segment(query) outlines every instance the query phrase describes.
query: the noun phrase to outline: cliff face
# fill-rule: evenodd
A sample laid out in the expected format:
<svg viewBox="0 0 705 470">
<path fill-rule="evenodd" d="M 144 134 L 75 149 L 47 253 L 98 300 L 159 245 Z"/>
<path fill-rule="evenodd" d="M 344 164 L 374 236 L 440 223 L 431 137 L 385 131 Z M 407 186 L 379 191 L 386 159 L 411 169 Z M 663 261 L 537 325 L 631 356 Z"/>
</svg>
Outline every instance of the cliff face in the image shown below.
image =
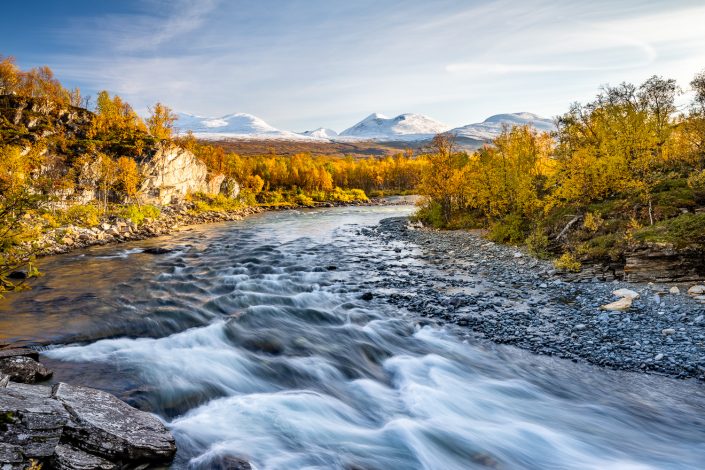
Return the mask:
<svg viewBox="0 0 705 470">
<path fill-rule="evenodd" d="M 74 174 L 72 184 L 52 195 L 60 206 L 83 203 L 102 196 L 99 186 L 99 170 L 101 157 L 93 149 L 101 143 L 91 139 L 90 131 L 96 115 L 85 109 L 59 104 L 48 100 L 10 95 L 0 95 L 0 144 L 16 145 L 28 150 L 40 141 L 47 144 L 41 147 L 45 158 L 41 173 L 45 178 L 49 175 L 61 178 Z M 154 145 L 150 144 L 137 159 L 141 181 L 139 198 L 146 203 L 164 205 L 183 199 L 189 193 L 225 194 L 229 197 L 236 197 L 239 193 L 239 184 L 218 174 L 209 174 L 207 167 L 192 153 L 171 143 L 163 143 Z M 89 162 L 76 166 L 75 159 L 84 155 L 95 155 Z M 108 198 L 120 202 L 118 196 L 109 191 Z M 120 157 L 123 153 L 112 154 L 113 159 Z"/>
<path fill-rule="evenodd" d="M 63 105 L 44 99 L 24 97 L 15 95 L 0 95 L 0 130 L 4 131 L 1 135 L 4 143 L 13 144 L 18 144 L 24 141 L 31 143 L 53 135 L 60 134 L 69 139 L 85 139 L 95 115 L 86 109 Z"/>
<path fill-rule="evenodd" d="M 154 155 L 144 160 L 141 165 L 141 171 L 143 178 L 140 192 L 144 201 L 148 203 L 167 204 L 182 198 L 187 194 L 199 192 L 212 192 L 209 183 L 210 179 L 208 175 L 207 167 L 196 158 L 192 153 L 177 146 L 169 144 L 161 144 Z"/>
</svg>

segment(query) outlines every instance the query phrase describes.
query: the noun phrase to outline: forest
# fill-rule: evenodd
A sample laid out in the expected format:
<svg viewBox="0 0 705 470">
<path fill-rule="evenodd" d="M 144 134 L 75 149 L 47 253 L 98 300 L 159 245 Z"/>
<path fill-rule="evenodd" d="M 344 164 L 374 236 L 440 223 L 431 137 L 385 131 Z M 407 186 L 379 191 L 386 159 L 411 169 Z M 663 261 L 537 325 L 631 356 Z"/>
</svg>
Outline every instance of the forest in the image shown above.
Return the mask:
<svg viewBox="0 0 705 470">
<path fill-rule="evenodd" d="M 664 243 L 672 246 L 705 248 L 705 76 L 703 71 L 690 82 L 691 103 L 680 107 L 676 103 L 682 91 L 674 80 L 654 76 L 638 86 L 626 83 L 603 87 L 593 101 L 583 104 L 575 103 L 556 120 L 557 132 L 539 134 L 526 127 L 507 128 L 493 143 L 472 154 L 455 151 L 452 136 L 436 136 L 435 151 L 427 156 L 429 164 L 418 189 L 427 197 L 427 204 L 419 211 L 418 218 L 437 227 L 448 228 L 485 228 L 493 241 L 525 245 L 538 257 L 560 256 L 556 264 L 562 269 L 579 270 L 582 261 L 619 262 L 629 245 L 638 242 Z"/>
</svg>

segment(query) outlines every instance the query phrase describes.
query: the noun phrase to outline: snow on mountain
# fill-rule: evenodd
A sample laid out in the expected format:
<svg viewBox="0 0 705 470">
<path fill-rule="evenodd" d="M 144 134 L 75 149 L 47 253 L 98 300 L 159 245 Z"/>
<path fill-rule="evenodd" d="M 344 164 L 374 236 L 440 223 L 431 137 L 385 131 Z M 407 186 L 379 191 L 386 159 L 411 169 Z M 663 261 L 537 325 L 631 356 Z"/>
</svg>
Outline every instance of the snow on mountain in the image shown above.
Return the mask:
<svg viewBox="0 0 705 470">
<path fill-rule="evenodd" d="M 504 125 L 511 127 L 516 126 L 529 125 L 541 132 L 549 132 L 555 130 L 555 125 L 551 119 L 542 118 L 532 113 L 524 112 L 493 115 L 481 123 L 471 124 L 453 129 L 449 131 L 459 137 L 464 138 L 481 141 L 489 141 L 495 139 L 501 132 Z"/>
<path fill-rule="evenodd" d="M 391 118 L 377 113 L 373 113 L 353 126 L 340 133 L 340 137 L 349 137 L 379 140 L 422 140 L 443 132 L 448 131 L 451 127 L 423 115 L 410 113 L 404 114 Z"/>
<path fill-rule="evenodd" d="M 207 139 L 232 138 L 251 139 L 267 139 L 296 140 L 312 138 L 292 132 L 277 129 L 258 117 L 245 113 L 238 113 L 230 114 L 220 117 L 206 117 L 183 113 L 178 113 L 178 119 L 174 127 L 180 132 L 192 131 L 196 137 Z"/>
<path fill-rule="evenodd" d="M 332 139 L 338 136 L 338 133 L 332 129 L 320 127 L 314 130 L 305 131 L 300 133 L 301 135 L 311 137 L 323 139 Z"/>
</svg>

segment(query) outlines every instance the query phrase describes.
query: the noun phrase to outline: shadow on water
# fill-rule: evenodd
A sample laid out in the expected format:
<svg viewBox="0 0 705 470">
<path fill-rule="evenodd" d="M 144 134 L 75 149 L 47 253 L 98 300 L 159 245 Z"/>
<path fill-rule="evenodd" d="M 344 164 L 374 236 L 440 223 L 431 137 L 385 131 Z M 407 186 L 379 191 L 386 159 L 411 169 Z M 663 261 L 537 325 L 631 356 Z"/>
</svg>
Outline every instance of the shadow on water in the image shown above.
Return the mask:
<svg viewBox="0 0 705 470">
<path fill-rule="evenodd" d="M 59 380 L 92 385 L 111 391 L 136 406 L 158 413 L 169 423 L 180 449 L 174 467 L 210 468 L 229 455 L 249 459 L 257 468 L 430 469 L 507 468 L 701 468 L 705 457 L 705 398 L 699 384 L 600 369 L 478 341 L 461 341 L 452 331 L 426 326 L 386 303 L 379 292 L 368 302 L 360 295 L 373 287 L 379 261 L 394 266 L 394 272 L 380 274 L 404 276 L 411 267 L 399 258 L 399 250 L 415 250 L 413 246 L 389 246 L 365 233 L 382 218 L 410 213 L 411 207 L 367 207 L 265 214 L 240 223 L 198 227 L 161 240 L 93 250 L 46 260 L 47 276 L 36 281 L 35 288 L 1 304 L 0 330 L 8 340 L 49 346 L 45 353 Z M 149 243 L 176 249 L 172 254 L 153 256 L 139 251 Z"/>
</svg>

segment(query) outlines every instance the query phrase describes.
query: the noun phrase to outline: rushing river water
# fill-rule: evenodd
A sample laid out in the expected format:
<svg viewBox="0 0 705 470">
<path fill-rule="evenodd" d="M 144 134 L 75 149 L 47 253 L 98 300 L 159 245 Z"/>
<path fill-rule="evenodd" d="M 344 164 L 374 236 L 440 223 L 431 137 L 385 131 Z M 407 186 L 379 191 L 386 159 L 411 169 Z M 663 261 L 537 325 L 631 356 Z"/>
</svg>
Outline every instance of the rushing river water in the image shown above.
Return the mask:
<svg viewBox="0 0 705 470">
<path fill-rule="evenodd" d="M 268 213 L 236 223 L 196 227 L 163 239 L 86 251 L 44 260 L 46 276 L 35 282 L 34 289 L 0 303 L 0 330 L 3 340 L 47 347 L 44 360 L 56 371 L 56 379 L 109 390 L 134 405 L 161 415 L 176 436 L 179 451 L 173 467 L 213 468 L 224 455 L 248 459 L 257 469 L 456 469 L 489 468 L 582 469 L 705 468 L 705 398 L 701 384 L 607 370 L 540 356 L 478 340 L 463 340 L 453 331 L 421 325 L 416 317 L 391 307 L 375 288 L 376 271 L 367 272 L 359 260 L 379 260 L 398 267 L 391 275 L 404 275 L 405 255 L 419 247 L 384 242 L 364 234 L 363 226 L 374 226 L 381 218 L 409 214 L 411 206 L 388 206 Z M 151 245 L 175 248 L 173 253 L 157 256 L 141 253 L 140 247 Z M 366 291 L 376 294 L 370 302 L 361 298 Z"/>
</svg>

